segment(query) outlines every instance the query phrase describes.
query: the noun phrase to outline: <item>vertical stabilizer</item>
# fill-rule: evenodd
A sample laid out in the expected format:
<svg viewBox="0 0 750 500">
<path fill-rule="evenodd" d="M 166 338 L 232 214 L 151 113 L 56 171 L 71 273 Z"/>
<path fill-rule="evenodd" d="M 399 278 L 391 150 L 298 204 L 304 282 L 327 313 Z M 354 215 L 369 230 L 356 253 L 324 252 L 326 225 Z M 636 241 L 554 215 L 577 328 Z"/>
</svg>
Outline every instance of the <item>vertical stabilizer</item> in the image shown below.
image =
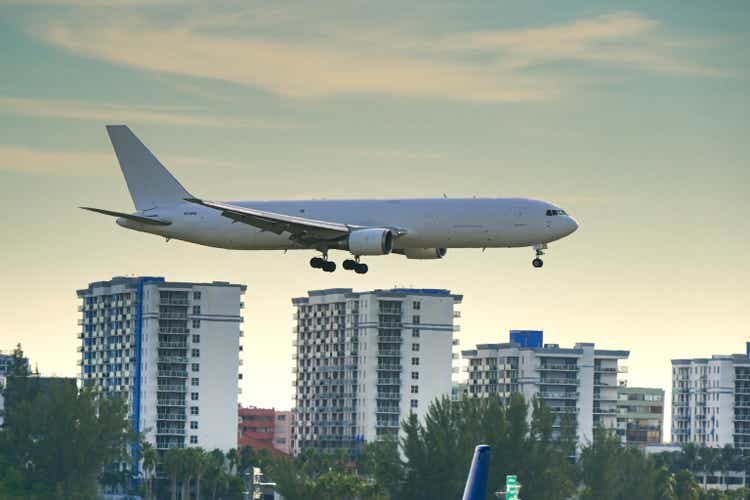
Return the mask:
<svg viewBox="0 0 750 500">
<path fill-rule="evenodd" d="M 193 197 L 184 188 L 133 133 L 126 125 L 108 125 L 106 128 L 128 186 L 132 198 L 137 210 L 146 210 L 156 207 L 161 207 L 179 204 L 186 198 Z"/>
<path fill-rule="evenodd" d="M 490 446 L 486 445 L 478 445 L 475 449 L 468 477 L 466 483 L 463 495 L 463 500 L 486 500 L 487 494 L 487 487 L 490 453 Z"/>
</svg>

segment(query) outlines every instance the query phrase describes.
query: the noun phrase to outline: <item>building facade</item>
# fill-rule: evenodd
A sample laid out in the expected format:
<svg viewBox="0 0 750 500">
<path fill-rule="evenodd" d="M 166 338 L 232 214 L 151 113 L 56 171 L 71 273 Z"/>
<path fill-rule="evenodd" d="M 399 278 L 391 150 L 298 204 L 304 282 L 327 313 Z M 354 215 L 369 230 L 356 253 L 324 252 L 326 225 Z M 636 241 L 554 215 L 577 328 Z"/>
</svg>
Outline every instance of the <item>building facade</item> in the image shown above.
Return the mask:
<svg viewBox="0 0 750 500">
<path fill-rule="evenodd" d="M 223 282 L 203 283 L 169 282 L 157 277 L 117 277 L 112 280 L 92 283 L 78 292 L 81 303 L 79 360 L 81 383 L 106 393 L 118 393 L 127 398 L 130 416 L 137 432 L 142 432 L 147 440 L 159 450 L 191 446 L 227 450 L 236 447 L 237 433 L 228 423 L 236 421 L 239 377 L 242 297 L 246 286 Z"/>
<path fill-rule="evenodd" d="M 286 454 L 290 454 L 292 411 L 280 411 L 270 408 L 246 407 L 248 408 L 239 408 L 239 423 L 238 448 L 245 446 L 250 446 L 255 449 L 265 449 L 279 451 Z"/>
<path fill-rule="evenodd" d="M 743 450 L 750 449 L 750 357 L 746 353 L 732 355 L 715 355 L 710 358 L 678 359 L 672 360 L 672 442 L 680 444 L 692 443 L 715 447 L 722 447 L 728 444 Z"/>
<path fill-rule="evenodd" d="M 340 448 L 355 451 L 365 442 L 398 436 L 401 420 L 413 412 L 422 419 L 433 399 L 443 396 L 450 397 L 452 388 L 452 351 L 457 313 L 454 309 L 463 297 L 441 289 L 393 289 L 354 293 L 351 288 L 310 291 L 306 297 L 292 299 L 296 308 L 294 385 L 296 406 L 292 434 L 292 450 L 295 454 L 309 447 L 325 451 Z"/>
<path fill-rule="evenodd" d="M 629 351 L 595 349 L 594 343 L 578 343 L 572 348 L 562 348 L 555 344 L 541 344 L 541 337 L 529 336 L 535 340 L 528 348 L 516 342 L 477 345 L 475 349 L 462 351 L 463 357 L 468 360 L 468 377 L 466 394 L 470 397 L 498 396 L 506 401 L 514 393 L 522 394 L 528 402 L 536 397 L 541 398 L 551 409 L 555 415 L 554 436 L 558 436 L 566 413 L 575 418 L 578 441 L 580 445 L 592 440 L 594 429 L 598 427 L 616 428 L 617 421 L 618 374 L 626 372 L 626 367 L 620 366 L 619 361 L 629 358 Z"/>
<path fill-rule="evenodd" d="M 664 406 L 664 390 L 659 388 L 623 387 L 618 388 L 617 419 L 617 432 L 624 444 L 644 447 L 650 445 L 659 445 L 662 441 Z"/>
</svg>

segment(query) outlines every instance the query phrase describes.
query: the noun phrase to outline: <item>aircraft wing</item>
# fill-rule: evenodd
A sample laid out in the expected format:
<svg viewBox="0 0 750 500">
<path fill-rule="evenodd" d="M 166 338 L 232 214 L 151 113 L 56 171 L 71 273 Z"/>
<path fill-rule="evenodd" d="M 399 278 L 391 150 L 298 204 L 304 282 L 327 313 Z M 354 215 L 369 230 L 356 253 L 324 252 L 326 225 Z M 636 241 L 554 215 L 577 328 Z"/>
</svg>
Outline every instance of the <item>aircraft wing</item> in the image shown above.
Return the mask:
<svg viewBox="0 0 750 500">
<path fill-rule="evenodd" d="M 327 241 L 336 240 L 347 236 L 353 230 L 360 228 L 359 226 L 353 226 L 344 224 L 282 214 L 244 207 L 227 203 L 202 200 L 195 198 L 187 198 L 186 201 L 202 205 L 220 211 L 222 215 L 235 221 L 244 223 L 258 228 L 262 230 L 280 234 L 287 232 L 291 233 L 293 239 L 303 243 L 313 243 L 319 241 Z"/>
</svg>

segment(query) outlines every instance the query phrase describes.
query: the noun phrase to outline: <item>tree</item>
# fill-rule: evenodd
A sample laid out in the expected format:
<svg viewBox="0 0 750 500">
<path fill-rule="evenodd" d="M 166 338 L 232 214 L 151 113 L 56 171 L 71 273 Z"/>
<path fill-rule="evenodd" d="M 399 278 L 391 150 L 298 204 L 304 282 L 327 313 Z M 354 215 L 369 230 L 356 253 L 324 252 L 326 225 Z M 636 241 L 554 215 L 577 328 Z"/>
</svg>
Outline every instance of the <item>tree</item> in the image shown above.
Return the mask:
<svg viewBox="0 0 750 500">
<path fill-rule="evenodd" d="M 389 497 L 394 499 L 399 498 L 403 480 L 403 465 L 399 456 L 398 443 L 392 439 L 385 439 L 385 440 L 368 443 L 364 448 L 360 457 L 359 466 L 359 471 L 363 474 L 372 478 L 374 482 L 382 486 Z"/>
<path fill-rule="evenodd" d="M 183 473 L 184 469 L 184 457 L 180 449 L 174 448 L 170 448 L 163 454 L 163 465 L 171 484 L 171 500 L 177 500 L 177 482 Z"/>
<path fill-rule="evenodd" d="M 120 397 L 100 395 L 87 388 L 79 391 L 72 380 L 29 376 L 27 371 L 12 371 L 17 374 L 9 378 L 5 394 L 9 395 L 4 426 L 0 432 L 0 453 L 6 465 L 0 473 L 0 480 L 7 470 L 18 488 L 27 498 L 48 498 L 58 496 L 83 499 L 94 498 L 98 495 L 98 481 L 119 481 L 126 478 L 125 470 L 116 465 L 127 460 L 127 447 L 135 437 L 127 418 L 127 406 Z"/>
<path fill-rule="evenodd" d="M 153 479 L 158 461 L 158 454 L 155 448 L 147 441 L 141 439 L 140 446 L 140 453 L 142 461 L 142 466 L 146 480 L 146 497 L 150 500 L 153 495 Z"/>
</svg>

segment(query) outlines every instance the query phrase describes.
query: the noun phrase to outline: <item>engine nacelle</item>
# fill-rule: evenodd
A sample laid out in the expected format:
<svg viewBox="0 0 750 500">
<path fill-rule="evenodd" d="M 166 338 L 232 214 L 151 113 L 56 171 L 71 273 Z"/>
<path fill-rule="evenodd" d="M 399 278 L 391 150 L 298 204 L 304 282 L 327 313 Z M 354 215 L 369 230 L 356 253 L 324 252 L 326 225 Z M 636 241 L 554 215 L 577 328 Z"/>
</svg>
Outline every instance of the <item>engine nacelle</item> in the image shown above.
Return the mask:
<svg viewBox="0 0 750 500">
<path fill-rule="evenodd" d="M 444 257 L 447 252 L 447 248 L 408 248 L 403 250 L 403 254 L 409 259 L 440 259 Z"/>
<path fill-rule="evenodd" d="M 365 255 L 386 255 L 391 253 L 393 244 L 393 235 L 390 230 L 382 228 L 369 228 L 367 229 L 361 229 L 353 231 L 349 236 L 348 243 L 348 248 L 351 253 L 356 256 Z"/>
</svg>

